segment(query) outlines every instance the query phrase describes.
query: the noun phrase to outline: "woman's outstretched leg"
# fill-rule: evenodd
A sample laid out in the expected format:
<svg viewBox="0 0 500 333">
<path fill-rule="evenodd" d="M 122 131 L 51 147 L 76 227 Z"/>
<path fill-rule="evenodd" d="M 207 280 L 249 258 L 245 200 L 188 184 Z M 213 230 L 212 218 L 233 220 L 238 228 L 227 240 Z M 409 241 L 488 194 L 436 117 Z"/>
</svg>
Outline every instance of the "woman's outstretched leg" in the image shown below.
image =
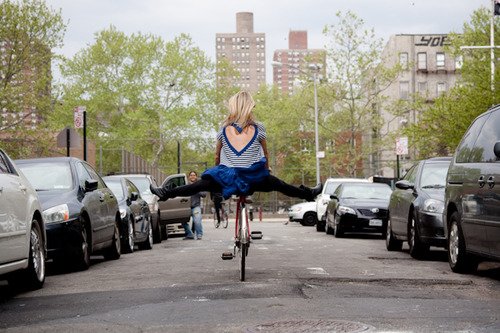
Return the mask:
<svg viewBox="0 0 500 333">
<path fill-rule="evenodd" d="M 298 187 L 289 184 L 272 175 L 270 175 L 262 181 L 252 186 L 252 192 L 265 192 L 278 191 L 290 197 L 296 197 L 310 201 L 314 201 L 316 196 L 321 193 L 323 186 L 320 182 L 315 188 L 310 188 L 302 185 Z"/>
<path fill-rule="evenodd" d="M 164 201 L 171 198 L 182 196 L 191 196 L 195 194 L 200 192 L 207 191 L 220 192 L 221 190 L 220 185 L 211 179 L 202 179 L 190 184 L 169 189 L 165 187 L 154 187 L 150 185 L 150 189 L 152 193 L 158 196 L 160 201 Z"/>
</svg>

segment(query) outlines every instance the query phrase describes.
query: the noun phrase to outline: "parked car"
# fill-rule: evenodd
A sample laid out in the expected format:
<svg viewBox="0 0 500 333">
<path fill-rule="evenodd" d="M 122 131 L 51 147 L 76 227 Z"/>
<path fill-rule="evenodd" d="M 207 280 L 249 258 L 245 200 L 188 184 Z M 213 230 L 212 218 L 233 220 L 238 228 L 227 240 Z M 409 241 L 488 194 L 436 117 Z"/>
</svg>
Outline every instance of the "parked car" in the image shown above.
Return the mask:
<svg viewBox="0 0 500 333">
<path fill-rule="evenodd" d="M 120 216 L 117 200 L 114 195 L 94 169 L 87 163 L 79 159 L 70 157 L 56 157 L 33 159 L 17 160 L 16 163 L 36 190 L 38 194 L 43 211 L 43 218 L 46 225 L 48 258 L 61 262 L 67 262 L 76 269 L 85 270 L 90 266 L 90 255 L 96 253 L 102 253 L 106 259 L 119 259 L 121 247 L 119 230 Z"/>
<path fill-rule="evenodd" d="M 150 189 L 150 185 L 156 187 L 158 186 L 154 177 L 148 174 L 121 174 L 116 176 L 120 177 L 124 177 L 131 181 L 139 190 L 140 196 L 148 203 L 149 209 L 152 215 L 153 219 L 152 223 L 153 235 L 153 239 L 154 243 L 160 243 L 163 239 L 167 239 L 167 235 L 166 232 L 162 232 L 160 221 L 161 221 L 161 215 L 159 206 L 158 197 L 151 193 Z"/>
<path fill-rule="evenodd" d="M 295 221 L 300 223 L 305 226 L 313 226 L 317 223 L 316 212 L 316 202 L 302 202 L 304 203 L 299 203 L 291 206 L 288 210 L 289 221 Z"/>
<path fill-rule="evenodd" d="M 401 250 L 403 241 L 408 241 L 410 255 L 415 258 L 423 258 L 427 253 L 430 246 L 446 247 L 442 215 L 444 208 L 444 193 L 447 172 L 451 161 L 451 157 L 436 157 L 419 162 L 410 169 L 403 178 L 395 184 L 396 188 L 391 195 L 389 207 L 389 219 L 387 224 L 386 243 L 387 251 Z"/>
<path fill-rule="evenodd" d="M 386 226 L 388 218 L 388 209 L 389 201 L 392 191 L 389 185 L 382 183 L 356 182 L 347 182 L 339 185 L 331 197 L 331 200 L 327 206 L 326 217 L 326 233 L 333 234 L 337 237 L 341 237 L 346 232 L 360 231 L 367 232 L 380 232 L 385 235 Z"/>
<path fill-rule="evenodd" d="M 185 233 L 182 223 L 186 223 L 189 222 L 191 215 L 191 201 L 190 197 L 177 197 L 169 199 L 166 201 L 160 201 L 159 206 L 161 219 L 160 222 L 161 226 L 164 231 L 164 235 L 168 237 L 168 234 L 177 233 Z M 169 176 L 163 181 L 162 186 L 166 186 L 168 188 L 173 188 L 179 186 L 187 185 L 187 178 L 185 174 L 174 174 Z"/>
<path fill-rule="evenodd" d="M 475 271 L 480 260 L 487 259 L 500 260 L 500 104 L 477 117 L 467 130 L 458 146 L 448 171 L 445 193 L 445 232 L 447 239 L 449 263 L 452 271 L 462 273 Z"/>
<path fill-rule="evenodd" d="M 327 206 L 331 199 L 330 196 L 334 194 L 335 191 L 340 184 L 344 182 L 370 182 L 366 179 L 354 178 L 328 178 L 325 182 L 323 188 L 322 193 L 317 196 L 315 201 L 316 205 L 317 220 L 316 229 L 318 231 L 325 231 L 326 216 L 326 212 Z"/>
<path fill-rule="evenodd" d="M 102 178 L 114 194 L 117 199 L 121 218 L 120 230 L 122 251 L 129 253 L 134 251 L 135 244 L 138 244 L 139 248 L 148 250 L 152 249 L 153 243 L 153 237 L 152 216 L 147 202 L 141 198 L 138 188 L 128 179 L 122 176 L 110 176 Z"/>
<path fill-rule="evenodd" d="M 0 279 L 7 279 L 11 285 L 29 289 L 38 289 L 43 286 L 45 279 L 46 235 L 45 226 L 42 217 L 42 211 L 37 194 L 23 174 L 4 151 L 0 149 Z"/>
</svg>

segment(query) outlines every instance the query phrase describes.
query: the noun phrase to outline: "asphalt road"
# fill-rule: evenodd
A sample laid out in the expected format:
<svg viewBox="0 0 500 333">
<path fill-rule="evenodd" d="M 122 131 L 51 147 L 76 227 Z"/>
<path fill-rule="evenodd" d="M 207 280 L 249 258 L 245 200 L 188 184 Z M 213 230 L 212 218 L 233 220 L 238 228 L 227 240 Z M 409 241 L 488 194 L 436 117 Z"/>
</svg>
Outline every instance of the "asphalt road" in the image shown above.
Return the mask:
<svg viewBox="0 0 500 333">
<path fill-rule="evenodd" d="M 0 332 L 457 332 L 500 332 L 500 263 L 482 263 L 474 275 L 459 275 L 450 271 L 444 250 L 433 248 L 427 261 L 413 260 L 407 252 L 388 252 L 380 235 L 351 235 L 338 239 L 297 223 L 284 224 L 282 219 L 253 222 L 252 229 L 262 231 L 265 238 L 252 242 L 247 265 L 247 282 L 239 282 L 238 261 L 221 261 L 220 254 L 232 248 L 233 221 L 227 229 L 215 229 L 210 220 L 204 220 L 204 240 L 184 240 L 180 237 L 172 237 L 152 249 L 124 255 L 117 261 L 105 261 L 99 256 L 93 257 L 90 269 L 83 272 L 69 272 L 49 264 L 45 288 L 31 292 L 14 292 L 4 282 L 0 282 Z"/>
</svg>

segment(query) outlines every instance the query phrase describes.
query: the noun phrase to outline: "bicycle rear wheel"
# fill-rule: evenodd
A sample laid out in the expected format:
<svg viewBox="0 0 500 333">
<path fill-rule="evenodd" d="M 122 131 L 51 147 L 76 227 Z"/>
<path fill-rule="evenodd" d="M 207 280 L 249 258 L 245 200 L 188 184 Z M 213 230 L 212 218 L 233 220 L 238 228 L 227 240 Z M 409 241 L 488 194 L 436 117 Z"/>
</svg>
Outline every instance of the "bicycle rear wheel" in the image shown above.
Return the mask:
<svg viewBox="0 0 500 333">
<path fill-rule="evenodd" d="M 228 226 L 229 218 L 228 214 L 224 209 L 224 211 L 221 217 L 222 219 L 222 221 L 221 221 L 224 228 L 227 228 Z"/>
<path fill-rule="evenodd" d="M 248 218 L 247 211 L 244 205 L 243 205 L 240 211 L 239 224 L 239 250 L 240 272 L 240 281 L 245 281 L 245 275 L 246 257 L 248 254 Z"/>
<path fill-rule="evenodd" d="M 219 222 L 217 218 L 217 214 L 218 213 L 214 212 L 213 217 L 213 221 L 215 228 L 219 228 L 220 224 L 220 220 Z"/>
</svg>

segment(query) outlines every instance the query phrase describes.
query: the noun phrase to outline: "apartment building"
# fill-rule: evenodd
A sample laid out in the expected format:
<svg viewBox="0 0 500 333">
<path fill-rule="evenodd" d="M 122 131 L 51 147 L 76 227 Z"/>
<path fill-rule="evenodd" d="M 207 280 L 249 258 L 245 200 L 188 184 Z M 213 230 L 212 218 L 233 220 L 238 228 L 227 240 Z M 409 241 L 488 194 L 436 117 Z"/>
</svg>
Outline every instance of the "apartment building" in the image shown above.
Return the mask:
<svg viewBox="0 0 500 333">
<path fill-rule="evenodd" d="M 288 38 L 288 49 L 279 49 L 274 51 L 273 58 L 273 83 L 284 93 L 292 94 L 294 87 L 300 83 L 299 78 L 309 72 L 308 66 L 311 64 L 321 64 L 323 74 L 325 69 L 325 51 L 321 49 L 308 49 L 308 40 L 307 31 L 303 30 L 290 30 Z"/>
<path fill-rule="evenodd" d="M 436 97 L 445 92 L 455 85 L 457 80 L 460 75 L 461 59 L 456 59 L 444 51 L 447 40 L 447 34 L 401 34 L 391 36 L 383 51 L 382 56 L 387 67 L 391 67 L 398 63 L 402 65 L 404 70 L 394 82 L 384 92 L 390 102 L 412 99 L 418 94 L 425 98 L 428 103 L 432 103 Z M 389 143 L 375 156 L 371 156 L 368 164 L 371 169 L 369 173 L 387 177 L 396 177 L 398 173 L 396 165 L 396 134 L 402 127 L 418 121 L 418 114 L 416 110 L 408 110 L 403 116 L 395 116 L 381 105 L 379 112 L 384 122 L 379 134 L 382 139 L 388 139 Z M 408 154 L 399 155 L 399 173 L 401 177 L 412 164 L 415 158 L 415 151 L 409 149 Z M 410 147 L 412 138 L 408 138 Z"/>
<path fill-rule="evenodd" d="M 265 84 L 266 80 L 266 60 L 265 33 L 254 33 L 253 13 L 249 12 L 240 12 L 236 14 L 236 33 L 216 33 L 216 60 L 218 67 L 223 61 L 227 61 L 236 71 L 236 73 L 227 78 L 232 85 L 251 92 L 256 92 L 261 84 Z M 219 74 L 218 83 L 222 79 Z"/>
</svg>

